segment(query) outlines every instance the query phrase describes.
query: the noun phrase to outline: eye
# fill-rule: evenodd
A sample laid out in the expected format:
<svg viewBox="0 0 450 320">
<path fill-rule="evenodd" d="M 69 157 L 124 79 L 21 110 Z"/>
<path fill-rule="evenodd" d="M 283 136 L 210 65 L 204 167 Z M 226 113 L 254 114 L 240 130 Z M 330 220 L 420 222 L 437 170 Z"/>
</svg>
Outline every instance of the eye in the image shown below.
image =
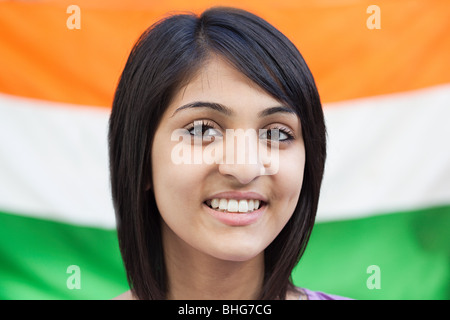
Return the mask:
<svg viewBox="0 0 450 320">
<path fill-rule="evenodd" d="M 294 138 L 292 137 L 294 137 L 292 133 L 289 129 L 280 127 L 274 127 L 276 128 L 264 129 L 264 130 L 262 134 L 260 135 L 260 139 L 262 139 L 271 141 L 276 142 L 288 142 Z"/>
<path fill-rule="evenodd" d="M 199 138 L 211 137 L 222 136 L 222 134 L 219 129 L 217 129 L 215 124 L 213 122 L 206 120 L 196 120 L 192 123 L 191 123 L 187 129 L 191 136 Z M 213 139 L 208 139 L 211 140 Z"/>
</svg>

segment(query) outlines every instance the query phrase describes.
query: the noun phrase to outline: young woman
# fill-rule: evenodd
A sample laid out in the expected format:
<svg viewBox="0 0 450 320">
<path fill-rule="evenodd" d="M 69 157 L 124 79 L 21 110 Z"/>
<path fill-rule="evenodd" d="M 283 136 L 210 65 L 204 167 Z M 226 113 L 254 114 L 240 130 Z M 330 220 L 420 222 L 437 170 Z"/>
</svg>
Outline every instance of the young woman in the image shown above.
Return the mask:
<svg viewBox="0 0 450 320">
<path fill-rule="evenodd" d="M 119 243 L 131 290 L 118 297 L 125 299 L 334 299 L 338 297 L 310 291 L 292 285 L 290 275 L 304 251 L 314 224 L 326 155 L 326 134 L 320 99 L 312 75 L 298 50 L 285 36 L 264 20 L 246 11 L 230 8 L 211 8 L 199 16 L 188 14 L 172 15 L 151 26 L 138 40 L 131 53 L 121 76 L 114 99 L 109 130 L 110 163 L 112 192 L 117 219 Z"/>
</svg>

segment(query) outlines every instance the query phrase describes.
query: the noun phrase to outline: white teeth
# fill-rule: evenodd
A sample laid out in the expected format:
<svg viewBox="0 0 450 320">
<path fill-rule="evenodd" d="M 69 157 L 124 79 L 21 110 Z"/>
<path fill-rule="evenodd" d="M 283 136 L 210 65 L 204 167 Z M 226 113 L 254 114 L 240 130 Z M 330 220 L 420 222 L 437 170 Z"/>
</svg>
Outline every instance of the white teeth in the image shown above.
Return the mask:
<svg viewBox="0 0 450 320">
<path fill-rule="evenodd" d="M 250 211 L 254 210 L 255 206 L 254 208 L 254 200 L 252 199 L 248 201 L 248 210 Z"/>
<path fill-rule="evenodd" d="M 223 210 L 227 210 L 228 206 L 228 201 L 225 199 L 220 199 L 219 204 L 219 209 Z"/>
<path fill-rule="evenodd" d="M 215 198 L 213 199 L 205 201 L 207 205 L 214 209 L 221 211 L 233 212 L 237 212 L 244 213 L 259 209 L 260 205 L 260 201 L 252 199 L 248 200 L 244 200 L 226 199 L 222 198 L 222 199 Z"/>
<path fill-rule="evenodd" d="M 227 211 L 230 212 L 238 212 L 238 208 L 239 209 L 237 200 L 231 199 L 229 201 L 228 199 L 228 204 Z"/>
<path fill-rule="evenodd" d="M 248 201 L 246 200 L 240 200 L 239 202 L 239 206 L 238 211 L 241 212 L 248 212 Z"/>
<path fill-rule="evenodd" d="M 212 199 L 211 202 L 211 207 L 215 209 L 218 208 L 219 208 L 219 199 Z"/>
</svg>

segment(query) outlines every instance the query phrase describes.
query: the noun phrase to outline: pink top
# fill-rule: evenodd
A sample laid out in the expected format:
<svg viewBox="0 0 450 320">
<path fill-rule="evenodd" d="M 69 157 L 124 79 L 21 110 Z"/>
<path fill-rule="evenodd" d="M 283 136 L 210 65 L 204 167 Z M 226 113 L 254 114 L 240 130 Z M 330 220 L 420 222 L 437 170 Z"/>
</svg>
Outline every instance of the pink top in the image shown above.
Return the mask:
<svg viewBox="0 0 450 320">
<path fill-rule="evenodd" d="M 353 300 L 350 298 L 345 297 L 329 294 L 318 291 L 312 291 L 308 289 L 304 288 L 301 288 L 301 289 L 306 295 L 307 296 L 307 300 Z M 301 296 L 300 299 L 302 298 Z"/>
</svg>

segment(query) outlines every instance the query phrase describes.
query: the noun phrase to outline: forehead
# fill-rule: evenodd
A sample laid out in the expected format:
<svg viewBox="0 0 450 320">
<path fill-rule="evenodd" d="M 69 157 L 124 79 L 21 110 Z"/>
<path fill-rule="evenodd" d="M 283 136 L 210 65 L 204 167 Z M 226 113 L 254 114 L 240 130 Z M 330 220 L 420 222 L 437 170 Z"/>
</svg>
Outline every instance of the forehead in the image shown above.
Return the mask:
<svg viewBox="0 0 450 320">
<path fill-rule="evenodd" d="M 231 109 L 238 111 L 250 110 L 256 112 L 263 110 L 265 107 L 280 104 L 277 100 L 263 90 L 257 85 L 223 58 L 215 57 L 208 60 L 188 82 L 176 92 L 168 110 L 171 115 L 178 106 L 195 101 L 207 101 L 216 102 L 225 105 Z"/>
</svg>

